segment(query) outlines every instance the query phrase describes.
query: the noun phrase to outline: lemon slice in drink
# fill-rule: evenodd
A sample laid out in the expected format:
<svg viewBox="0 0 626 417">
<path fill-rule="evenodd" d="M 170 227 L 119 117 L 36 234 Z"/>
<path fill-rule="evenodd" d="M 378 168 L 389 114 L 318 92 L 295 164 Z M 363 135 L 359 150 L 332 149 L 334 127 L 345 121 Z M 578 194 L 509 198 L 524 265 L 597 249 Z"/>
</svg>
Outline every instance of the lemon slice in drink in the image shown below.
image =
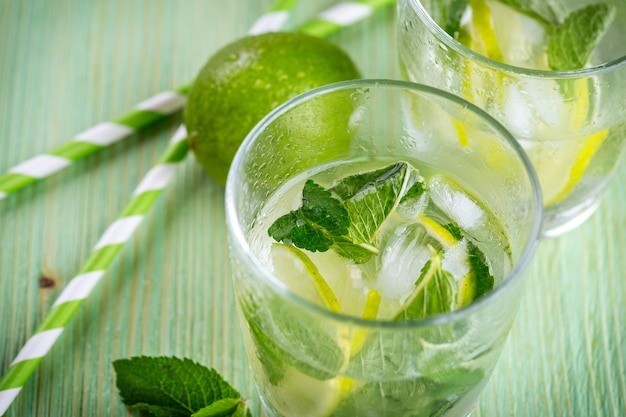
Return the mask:
<svg viewBox="0 0 626 417">
<path fill-rule="evenodd" d="M 487 290 L 493 288 L 493 281 L 484 272 L 484 268 L 488 268 L 484 259 L 475 259 L 471 260 L 470 257 L 477 257 L 478 252 L 472 253 L 473 249 L 465 242 L 460 234 L 460 230 L 457 225 L 450 224 L 447 229 L 434 220 L 421 214 L 418 220 L 426 229 L 430 235 L 439 241 L 446 250 L 444 253 L 444 260 L 454 257 L 454 263 L 465 263 L 467 268 L 467 273 L 457 281 L 459 289 L 457 300 L 457 306 L 462 307 L 468 305 Z M 478 271 L 478 269 L 483 269 L 483 271 Z"/>
<path fill-rule="evenodd" d="M 550 143 L 527 148 L 526 151 L 538 174 L 546 205 L 553 205 L 564 201 L 572 192 L 581 179 L 589 163 L 608 135 L 608 129 L 571 141 L 564 145 L 551 147 Z"/>
<path fill-rule="evenodd" d="M 280 386 L 268 384 L 262 388 L 266 391 L 268 397 L 276 399 L 272 405 L 281 415 L 290 416 L 317 417 L 329 415 L 337 406 L 342 397 L 342 385 L 346 383 L 339 377 L 321 381 L 303 374 L 292 368 L 288 367 L 285 373 L 285 381 Z M 283 401 L 282 398 L 298 398 L 298 401 Z"/>
<path fill-rule="evenodd" d="M 525 149 L 538 174 L 546 205 L 558 204 L 567 198 L 582 178 L 584 173 L 595 154 L 604 142 L 608 135 L 608 128 L 602 130 L 565 141 L 550 142 L 546 141 L 527 144 Z M 571 111 L 570 125 L 575 129 L 582 129 L 585 122 L 589 117 L 590 101 L 592 94 L 589 90 L 589 79 L 577 79 L 572 82 L 574 93 L 574 98 Z"/>
<path fill-rule="evenodd" d="M 295 247 L 278 243 L 273 243 L 271 250 L 271 255 L 274 268 L 274 273 L 286 283 L 290 289 L 306 299 L 313 300 L 325 306 L 330 310 L 336 312 L 340 312 L 341 310 L 339 303 L 333 291 L 321 274 L 318 268 L 308 256 L 305 252 Z"/>
<path fill-rule="evenodd" d="M 288 285 L 290 289 L 305 298 L 324 306 L 330 310 L 339 313 L 347 309 L 341 307 L 335 293 L 321 273 L 315 262 L 303 251 L 295 247 L 279 243 L 273 243 L 271 250 L 272 262 L 275 274 Z M 379 291 L 369 289 L 364 301 L 357 297 L 353 300 L 345 301 L 357 304 L 362 304 L 362 318 L 370 320 L 376 320 L 381 300 L 381 295 Z M 364 334 L 353 335 L 351 342 L 344 345 L 344 351 L 348 354 L 358 351 L 362 346 Z M 336 274 L 341 275 L 340 280 L 345 282 L 349 281 L 346 271 L 342 271 L 342 263 L 330 266 Z"/>
<path fill-rule="evenodd" d="M 581 180 L 593 157 L 608 136 L 608 128 L 565 141 L 538 140 L 526 142 L 524 147 L 539 177 L 545 204 L 549 206 L 560 203 L 568 198 Z M 467 47 L 494 60 L 504 62 L 504 58 L 510 51 L 503 50 L 498 41 L 498 34 L 494 25 L 495 18 L 485 0 L 468 0 L 472 9 L 471 24 L 459 32 L 458 40 Z M 570 81 L 574 97 L 572 107 L 566 110 L 561 102 L 567 99 L 561 96 L 554 98 L 560 102 L 555 104 L 569 112 L 569 130 L 575 131 L 583 128 L 590 116 L 592 91 L 590 91 L 588 78 Z M 472 101 L 472 89 L 469 84 L 474 66 L 470 64 L 465 68 L 466 74 L 463 89 Z M 466 146 L 472 139 L 465 137 L 463 127 L 456 124 L 461 143 Z M 511 16 L 519 15 L 519 12 L 510 12 Z M 502 86 L 502 76 L 496 81 Z M 524 19 L 533 19 L 533 16 L 523 16 Z M 504 10 L 508 6 L 498 6 Z M 503 18 L 502 14 L 496 18 Z"/>
<path fill-rule="evenodd" d="M 472 46 L 475 51 L 491 59 L 498 61 L 503 61 L 503 55 L 497 40 L 496 33 L 493 24 L 491 11 L 485 0 L 469 0 L 469 4 L 472 9 L 472 26 L 474 33 L 468 34 L 469 39 L 476 38 L 480 42 L 474 42 Z"/>
<path fill-rule="evenodd" d="M 319 269 L 305 252 L 295 247 L 275 242 L 270 250 L 275 274 L 285 281 L 291 290 L 308 299 L 316 302 L 335 312 L 340 312 L 341 308 L 333 291 L 321 274 Z M 299 398 L 316 398 L 315 402 L 297 404 L 298 410 L 290 409 L 288 415 L 325 415 L 331 410 L 335 408 L 342 395 L 353 389 L 355 382 L 352 378 L 340 376 L 324 381 L 295 374 L 294 378 L 303 380 L 301 384 L 297 382 L 292 383 L 288 390 L 293 395 Z M 344 369 L 348 366 L 350 357 L 361 349 L 368 334 L 366 330 L 360 328 L 351 333 L 348 327 L 338 326 L 338 342 L 345 354 Z M 363 318 L 372 320 L 376 318 L 381 299 L 380 292 L 371 289 L 366 298 L 362 314 Z M 306 395 L 293 392 L 302 389 L 306 390 Z"/>
</svg>

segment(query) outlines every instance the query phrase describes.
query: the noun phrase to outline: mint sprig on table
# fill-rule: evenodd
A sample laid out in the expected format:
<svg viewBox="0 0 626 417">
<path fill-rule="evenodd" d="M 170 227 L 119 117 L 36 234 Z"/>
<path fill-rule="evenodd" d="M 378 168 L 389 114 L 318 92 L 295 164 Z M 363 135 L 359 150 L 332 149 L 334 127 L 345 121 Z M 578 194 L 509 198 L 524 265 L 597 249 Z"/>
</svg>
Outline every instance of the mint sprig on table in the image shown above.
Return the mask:
<svg viewBox="0 0 626 417">
<path fill-rule="evenodd" d="M 153 417 L 252 417 L 245 401 L 215 370 L 207 368 L 188 359 L 181 359 L 174 357 L 150 357 L 143 356 L 114 361 L 118 388 L 125 404 L 132 409 L 143 411 Z M 482 371 L 460 367 L 452 371 L 446 370 L 446 374 L 453 372 L 458 376 L 452 379 L 446 378 L 444 383 L 437 379 L 437 371 L 431 376 L 422 376 L 406 381 L 371 382 L 365 384 L 342 399 L 330 416 L 339 415 L 355 415 L 374 406 L 371 402 L 375 397 L 377 402 L 381 390 L 386 391 L 385 399 L 394 410 L 409 413 L 413 417 L 435 417 L 452 406 L 454 402 L 435 400 L 448 394 L 457 396 L 460 390 L 469 390 L 483 378 Z M 444 353 L 437 356 L 439 366 L 445 363 L 448 356 Z M 406 403 L 409 408 L 398 410 L 398 403 Z M 428 395 L 435 389 L 439 392 L 437 396 Z"/>
<path fill-rule="evenodd" d="M 132 409 L 144 411 L 150 416 L 157 417 L 250 417 L 251 413 L 247 407 L 246 402 L 237 391 L 231 386 L 213 369 L 207 368 L 189 359 L 181 359 L 174 357 L 151 357 L 142 356 L 117 360 L 113 364 L 116 374 L 116 382 L 124 403 Z"/>
<path fill-rule="evenodd" d="M 268 234 L 277 241 L 290 244 L 314 252 L 324 252 L 332 248 L 341 256 L 352 259 L 355 263 L 364 263 L 379 252 L 375 242 L 376 233 L 384 222 L 398 205 L 406 201 L 414 201 L 424 191 L 423 180 L 415 169 L 405 162 L 400 162 L 381 169 L 346 177 L 328 190 L 311 180 L 307 180 L 304 185 L 302 197 L 302 206 L 278 218 L 268 229 Z"/>
</svg>

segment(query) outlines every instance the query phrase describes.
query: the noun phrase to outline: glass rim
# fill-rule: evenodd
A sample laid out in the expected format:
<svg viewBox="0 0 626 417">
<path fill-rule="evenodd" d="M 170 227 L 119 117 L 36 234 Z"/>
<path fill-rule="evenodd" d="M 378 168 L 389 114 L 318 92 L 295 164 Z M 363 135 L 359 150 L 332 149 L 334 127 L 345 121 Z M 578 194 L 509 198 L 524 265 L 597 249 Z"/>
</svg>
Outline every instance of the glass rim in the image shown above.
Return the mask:
<svg viewBox="0 0 626 417">
<path fill-rule="evenodd" d="M 614 70 L 619 67 L 626 66 L 626 55 L 614 59 L 597 65 L 585 68 L 572 70 L 541 70 L 507 64 L 494 60 L 476 52 L 465 46 L 451 36 L 440 27 L 423 7 L 420 0 L 405 0 L 416 12 L 429 31 L 432 33 L 448 47 L 465 56 L 483 65 L 503 72 L 512 74 L 538 78 L 565 79 L 579 78 L 585 76 L 590 76 L 597 75 Z"/>
<path fill-rule="evenodd" d="M 226 183 L 225 198 L 226 225 L 231 238 L 232 249 L 242 252 L 244 260 L 252 270 L 258 271 L 263 280 L 282 296 L 293 303 L 305 309 L 335 321 L 367 328 L 419 328 L 435 326 L 453 322 L 468 316 L 499 297 L 517 282 L 530 262 L 539 243 L 543 213 L 543 202 L 538 178 L 529 159 L 516 139 L 505 129 L 503 125 L 480 108 L 461 98 L 445 91 L 429 86 L 406 81 L 383 79 L 361 79 L 333 83 L 310 90 L 291 99 L 277 107 L 262 119 L 248 134 L 237 151 L 230 168 Z M 421 94 L 437 96 L 464 106 L 469 111 L 486 120 L 501 134 L 521 161 L 529 179 L 534 205 L 532 224 L 530 233 L 519 260 L 498 286 L 477 300 L 460 309 L 422 319 L 397 321 L 387 320 L 371 320 L 332 311 L 300 296 L 291 290 L 268 270 L 253 254 L 244 235 L 237 213 L 237 202 L 244 196 L 237 192 L 235 176 L 241 171 L 245 155 L 261 132 L 285 112 L 312 98 L 338 91 L 365 87 L 374 88 L 388 88 L 408 90 Z"/>
</svg>

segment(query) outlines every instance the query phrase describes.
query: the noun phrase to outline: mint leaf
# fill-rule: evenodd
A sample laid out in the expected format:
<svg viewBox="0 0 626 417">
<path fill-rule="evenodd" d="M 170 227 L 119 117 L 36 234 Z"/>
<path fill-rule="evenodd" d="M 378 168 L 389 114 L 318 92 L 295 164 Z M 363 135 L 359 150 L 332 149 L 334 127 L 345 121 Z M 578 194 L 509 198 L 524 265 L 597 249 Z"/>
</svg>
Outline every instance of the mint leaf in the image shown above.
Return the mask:
<svg viewBox="0 0 626 417">
<path fill-rule="evenodd" d="M 335 184 L 330 190 L 333 194 L 343 201 L 347 200 L 356 196 L 360 192 L 361 192 L 372 183 L 383 180 L 398 170 L 402 163 L 398 163 L 384 168 L 365 172 L 358 174 L 345 177 Z"/>
<path fill-rule="evenodd" d="M 441 226 L 443 227 L 449 232 L 451 233 L 454 238 L 460 241 L 464 236 L 460 228 L 456 223 L 451 222 Z"/>
<path fill-rule="evenodd" d="M 350 222 L 348 234 L 352 242 L 356 244 L 372 244 L 378 230 L 406 194 L 420 178 L 415 169 L 411 167 L 405 162 L 400 162 L 383 169 L 342 179 L 339 183 L 330 189 L 331 193 L 344 200 L 344 206 L 349 214 Z"/>
<path fill-rule="evenodd" d="M 199 410 L 190 417 L 231 417 L 246 416 L 246 402 L 241 398 L 236 399 L 232 398 L 228 398 L 216 401 L 212 404 Z"/>
<path fill-rule="evenodd" d="M 443 1 L 439 2 L 440 8 L 439 12 L 440 14 L 440 25 L 452 38 L 457 38 L 460 27 L 462 17 L 468 5 L 468 0 L 452 0 L 448 2 Z"/>
<path fill-rule="evenodd" d="M 584 68 L 587 64 L 593 51 L 608 28 L 615 15 L 615 8 L 605 3 L 600 3 L 587 6 L 570 13 L 562 24 L 556 27 L 548 42 L 547 51 L 549 67 L 553 70 L 572 70 Z"/>
<path fill-rule="evenodd" d="M 416 186 L 419 182 L 423 182 L 417 171 L 403 161 L 385 168 L 345 177 L 328 190 L 308 179 L 303 188 L 301 207 L 278 218 L 268 229 L 268 234 L 277 241 L 293 245 L 301 249 L 324 252 L 332 247 L 339 255 L 353 260 L 357 263 L 367 262 L 373 254 L 379 254 L 375 242 L 376 233 L 384 222 L 404 197 L 415 198 L 419 192 L 423 192 L 423 186 Z"/>
<path fill-rule="evenodd" d="M 148 412 L 151 416 L 162 417 L 189 417 L 194 413 L 220 400 L 229 398 L 240 399 L 241 395 L 232 387 L 213 369 L 209 369 L 188 359 L 179 359 L 175 357 L 150 357 L 143 356 L 113 361 L 113 365 L 116 373 L 116 384 L 124 403 L 131 408 Z"/>
<path fill-rule="evenodd" d="M 178 408 L 159 405 L 155 406 L 150 404 L 144 403 L 136 403 L 129 407 L 135 410 L 141 411 L 145 412 L 148 416 L 159 417 L 174 417 L 183 416 L 187 417 L 191 415 L 187 412 L 188 413 L 182 413 Z"/>
<path fill-rule="evenodd" d="M 468 252 L 470 265 L 470 269 L 474 272 L 476 281 L 476 288 L 474 296 L 474 300 L 493 289 L 495 284 L 495 280 L 489 269 L 485 255 L 474 243 L 468 240 L 467 244 L 468 246 Z"/>
<path fill-rule="evenodd" d="M 425 187 L 423 181 L 419 180 L 421 181 L 414 183 L 405 194 L 400 201 L 400 205 L 408 205 L 416 203 L 423 195 L 425 191 Z"/>
<path fill-rule="evenodd" d="M 240 404 L 232 415 L 232 417 L 251 417 L 251 413 L 250 411 L 245 404 Z"/>
<path fill-rule="evenodd" d="M 430 379 L 428 374 L 412 379 L 368 382 L 346 395 L 327 417 L 370 415 L 371 410 L 375 410 L 381 415 L 391 415 L 399 417 L 434 417 L 441 416 L 443 412 L 450 409 L 467 393 L 482 381 L 484 374 L 481 370 L 459 367 L 451 369 L 446 369 L 447 377 L 440 382 Z"/>
<path fill-rule="evenodd" d="M 474 295 L 474 300 L 483 295 L 494 288 L 495 280 L 491 272 L 485 255 L 476 245 L 472 240 L 467 239 L 467 245 L 468 257 L 471 271 L 474 273 L 476 282 L 476 289 Z M 464 236 L 459 226 L 455 223 L 450 222 L 442 226 L 451 233 L 457 240 L 461 240 Z"/>
<path fill-rule="evenodd" d="M 266 336 L 254 315 L 253 311 L 253 307 L 248 306 L 244 306 L 242 301 L 242 309 L 247 321 L 251 337 L 254 344 L 262 366 L 266 376 L 270 383 L 277 386 L 282 380 L 285 374 L 286 368 L 281 349 L 270 338 Z"/>
<path fill-rule="evenodd" d="M 347 234 L 349 223 L 348 213 L 339 200 L 335 198 L 326 190 L 311 180 L 307 180 L 304 186 L 301 207 L 277 219 L 268 230 L 268 234 L 277 241 L 285 243 L 291 243 L 295 246 L 304 249 L 323 252 L 329 249 L 337 237 Z"/>
<path fill-rule="evenodd" d="M 290 305 L 274 296 L 267 294 L 265 299 L 261 302 L 250 297 L 241 299 L 242 312 L 247 322 L 256 348 L 257 354 L 264 369 L 266 376 L 272 384 L 277 385 L 283 380 L 286 366 L 291 366 L 303 373 L 319 380 L 325 380 L 335 377 L 343 365 L 345 356 L 343 351 L 338 345 L 334 336 L 330 334 L 323 323 L 305 314 L 294 312 Z"/>
<path fill-rule="evenodd" d="M 458 290 L 458 285 L 451 273 L 441 269 L 442 255 L 431 247 L 431 258 L 424 266 L 416 283 L 416 288 L 402 310 L 396 315 L 395 320 L 419 319 L 432 316 L 438 314 L 452 311 L 455 307 Z"/>
<path fill-rule="evenodd" d="M 367 382 L 343 397 L 335 409 L 327 417 L 356 416 L 374 415 L 371 410 L 376 410 L 375 415 L 380 416 L 415 417 L 429 417 L 433 411 L 440 407 L 436 404 L 432 404 L 433 398 L 427 394 L 432 387 L 429 380 L 425 378 L 413 378 L 415 379 Z"/>
<path fill-rule="evenodd" d="M 333 248 L 338 255 L 346 258 L 351 259 L 357 264 L 362 264 L 370 260 L 373 254 L 371 249 L 365 248 L 361 246 L 356 245 L 348 241 L 344 242 L 338 240 L 333 246 Z"/>
</svg>

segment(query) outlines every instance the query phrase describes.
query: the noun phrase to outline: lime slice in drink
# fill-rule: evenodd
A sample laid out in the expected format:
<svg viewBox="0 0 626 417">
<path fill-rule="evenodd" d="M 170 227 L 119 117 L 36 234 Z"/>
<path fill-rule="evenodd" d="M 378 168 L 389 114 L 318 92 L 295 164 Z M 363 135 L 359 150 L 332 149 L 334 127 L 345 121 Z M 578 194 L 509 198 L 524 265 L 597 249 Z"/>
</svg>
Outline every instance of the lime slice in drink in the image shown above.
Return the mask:
<svg viewBox="0 0 626 417">
<path fill-rule="evenodd" d="M 274 267 L 274 273 L 286 283 L 288 287 L 303 297 L 314 300 L 325 306 L 332 311 L 337 312 L 341 311 L 339 303 L 334 293 L 320 272 L 318 268 L 308 256 L 305 252 L 295 247 L 278 243 L 273 243 L 271 250 L 272 263 Z"/>
<path fill-rule="evenodd" d="M 524 147 L 527 153 L 537 171 L 545 201 L 546 206 L 557 204 L 565 200 L 581 180 L 585 171 L 591 160 L 608 135 L 608 128 L 575 140 L 571 140 L 564 144 L 539 143 Z"/>
<path fill-rule="evenodd" d="M 468 33 L 468 39 L 477 39 L 472 45 L 475 51 L 491 59 L 502 62 L 503 58 L 502 52 L 498 43 L 495 30 L 493 24 L 491 11 L 485 0 L 469 0 L 469 4 L 472 9 L 472 23 L 471 27 L 474 33 Z"/>
<path fill-rule="evenodd" d="M 309 256 L 303 251 L 295 247 L 274 242 L 271 249 L 272 262 L 274 267 L 274 273 L 280 278 L 284 280 L 291 290 L 308 299 L 316 302 L 335 312 L 340 312 L 341 308 L 333 291 Z M 290 405 L 289 415 L 327 415 L 329 411 L 335 408 L 341 396 L 353 388 L 355 381 L 348 377 L 340 376 L 324 381 L 306 377 L 299 373 L 295 373 L 293 377 L 296 381 L 292 380 L 286 392 L 298 398 L 315 398 L 314 402 L 310 401 Z M 365 342 L 368 332 L 360 328 L 351 334 L 346 327 L 338 327 L 338 343 L 345 354 L 345 367 L 349 362 L 350 356 L 359 351 Z M 363 318 L 375 320 L 380 302 L 380 292 L 371 289 L 366 298 L 363 310 Z M 297 393 L 298 390 L 305 390 L 307 394 Z M 289 378 L 289 369 L 285 377 Z M 296 379 L 302 379 L 301 383 Z"/>
<path fill-rule="evenodd" d="M 443 264 L 444 268 L 449 270 L 454 269 L 457 276 L 459 275 L 459 271 L 463 271 L 462 276 L 457 282 L 459 289 L 457 300 L 457 306 L 462 307 L 471 303 L 478 295 L 478 289 L 484 287 L 493 288 L 493 281 L 489 277 L 475 271 L 477 264 L 470 262 L 470 255 L 467 241 L 463 240 L 459 233 L 460 229 L 454 224 L 447 225 L 448 228 L 442 226 L 434 220 L 423 215 L 419 217 L 419 222 L 427 229 L 429 234 L 437 239 L 446 249 Z M 486 267 L 483 260 L 483 265 Z"/>
<path fill-rule="evenodd" d="M 524 49 L 535 50 L 523 65 L 546 70 L 548 65 L 554 69 L 573 69 L 585 66 L 595 46 L 600 40 L 613 18 L 614 10 L 603 3 L 575 10 L 559 25 L 555 19 L 540 19 L 545 13 L 535 12 L 524 3 L 513 1 L 502 1 L 507 4 L 493 3 L 493 11 L 485 0 L 468 0 L 471 11 L 471 21 L 459 31 L 457 39 L 467 47 L 492 59 L 514 65 L 521 65 L 513 59 Z M 609 134 L 605 129 L 563 141 L 536 139 L 522 142 L 538 174 L 546 206 L 557 204 L 567 199 L 581 180 L 590 162 Z M 548 125 L 565 123 L 568 131 L 582 130 L 592 117 L 591 113 L 593 96 L 588 79 L 564 80 L 556 97 L 541 96 L 536 92 L 519 92 L 515 84 L 503 89 L 503 78 L 499 77 L 489 89 L 497 88 L 502 91 L 503 97 L 494 99 L 509 100 L 504 106 L 511 109 L 509 126 L 514 134 L 525 136 L 520 132 L 529 132 L 538 119 L 551 114 L 556 121 L 543 121 Z M 469 83 L 480 81 L 472 79 L 473 65 L 469 64 L 464 70 L 466 74 L 463 89 L 472 101 L 473 89 Z M 471 141 L 464 132 L 463 126 L 457 126 L 461 143 L 467 146 Z M 518 100 L 526 101 L 537 94 L 537 102 L 514 104 Z M 508 21 L 506 30 L 493 24 L 497 21 Z M 524 108 L 534 109 L 535 114 L 519 110 Z M 520 44 L 522 37 L 529 45 Z M 558 140 L 558 132 L 553 138 Z M 562 109 L 560 114 L 553 113 Z M 548 95 L 553 91 L 545 91 Z"/>
<path fill-rule="evenodd" d="M 512 120 L 515 116 L 517 128 L 512 131 L 521 130 L 525 132 L 520 140 L 538 175 L 544 199 L 544 203 L 548 206 L 560 203 L 568 198 L 583 178 L 584 174 L 592 160 L 609 135 L 609 129 L 595 130 L 589 121 L 594 119 L 594 101 L 599 99 L 590 79 L 583 78 L 560 81 L 558 90 L 546 85 L 542 91 L 532 91 L 527 94 L 522 94 L 517 87 L 510 86 L 507 93 L 508 106 Z M 545 127 L 539 138 L 534 138 L 533 123 Z M 535 108 L 534 113 L 515 110 L 520 107 Z"/>
<path fill-rule="evenodd" d="M 436 239 L 447 249 L 459 243 L 459 239 L 455 236 L 447 229 L 440 225 L 439 223 L 432 219 L 423 215 L 419 215 L 419 220 L 426 229 L 430 235 Z"/>
<path fill-rule="evenodd" d="M 321 417 L 331 415 L 332 411 L 336 409 L 337 405 L 342 397 L 343 387 L 348 385 L 347 379 L 341 377 L 337 377 L 323 381 L 306 375 L 288 366 L 285 373 L 284 382 L 278 385 L 266 384 L 263 388 L 267 397 L 275 399 L 272 404 L 277 410 L 279 414 L 272 414 L 272 415 Z M 299 401 L 290 401 L 291 398 L 297 398 Z M 288 400 L 281 400 L 284 398 Z"/>
<path fill-rule="evenodd" d="M 377 317 L 382 297 L 381 293 L 376 290 L 370 289 L 366 297 L 361 318 L 369 320 L 375 320 Z M 349 346 L 344 346 L 350 350 L 348 350 L 349 354 L 347 356 L 353 356 L 360 351 L 367 337 L 368 331 L 361 329 L 357 329 L 352 334 Z M 351 386 L 351 381 L 350 383 L 346 383 L 343 389 L 345 391 L 350 390 L 345 386 Z"/>
</svg>

